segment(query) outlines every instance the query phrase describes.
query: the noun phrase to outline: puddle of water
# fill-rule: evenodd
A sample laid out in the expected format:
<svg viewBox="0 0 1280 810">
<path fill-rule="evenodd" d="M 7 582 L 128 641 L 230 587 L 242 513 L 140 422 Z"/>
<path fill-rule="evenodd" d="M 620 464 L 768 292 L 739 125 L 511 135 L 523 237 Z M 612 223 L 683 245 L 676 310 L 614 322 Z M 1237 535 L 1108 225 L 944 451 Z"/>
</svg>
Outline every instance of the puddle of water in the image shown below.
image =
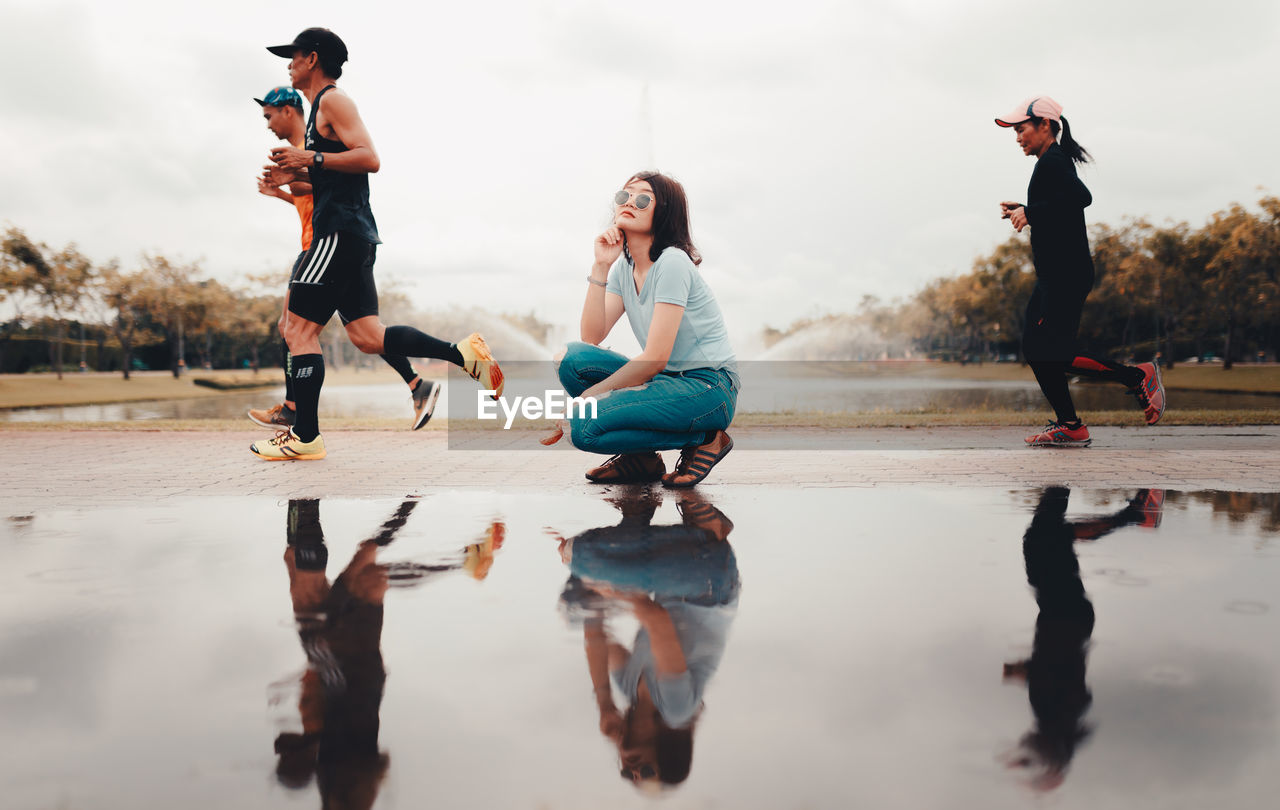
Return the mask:
<svg viewBox="0 0 1280 810">
<path fill-rule="evenodd" d="M 445 492 L 410 501 L 205 499 L 9 516 L 0 512 L 0 779 L 7 807 L 277 807 L 282 806 L 647 807 L 658 793 L 668 807 L 1023 807 L 1041 793 L 1066 808 L 1260 806 L 1272 798 L 1280 743 L 1277 539 L 1280 495 L 1079 490 L 883 489 L 674 493 L 618 487 L 594 498 L 513 492 Z"/>
</svg>

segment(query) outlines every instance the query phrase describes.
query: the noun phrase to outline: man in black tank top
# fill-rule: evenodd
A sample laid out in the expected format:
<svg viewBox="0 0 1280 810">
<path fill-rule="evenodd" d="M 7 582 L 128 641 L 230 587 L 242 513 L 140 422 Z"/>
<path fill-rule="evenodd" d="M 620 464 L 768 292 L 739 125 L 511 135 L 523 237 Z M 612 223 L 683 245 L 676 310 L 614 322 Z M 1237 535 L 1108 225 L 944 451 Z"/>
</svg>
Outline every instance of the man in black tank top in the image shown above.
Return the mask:
<svg viewBox="0 0 1280 810">
<path fill-rule="evenodd" d="M 443 359 L 461 367 L 496 398 L 502 394 L 502 373 L 482 337 L 476 332 L 453 345 L 408 326 L 386 326 L 380 321 L 373 268 L 379 237 L 369 200 L 368 175 L 379 170 L 380 160 L 353 100 L 335 85 L 349 53 L 339 36 L 325 28 L 308 28 L 291 43 L 267 48 L 274 55 L 288 58 L 291 85 L 303 93 L 311 105 L 304 148 L 276 147 L 271 152 L 270 182 L 277 185 L 307 178 L 314 190 L 313 241 L 290 285 L 285 339 L 293 358 L 293 386 L 297 408 L 294 426 L 269 440 L 252 443 L 251 451 L 268 460 L 322 459 L 326 453 L 318 424 L 317 410 L 325 369 L 318 336 L 335 311 L 339 313 L 353 344 L 364 353 Z"/>
<path fill-rule="evenodd" d="M 261 107 L 269 129 L 282 140 L 296 146 L 304 145 L 309 120 L 303 110 L 302 96 L 290 87 L 276 87 L 256 101 Z M 313 193 L 310 183 L 294 183 L 286 187 L 272 186 L 266 177 L 258 177 L 259 192 L 267 196 L 277 197 L 296 209 L 303 219 L 302 248 L 293 265 L 289 280 L 293 279 L 301 269 L 312 240 Z M 250 420 L 263 427 L 277 429 L 292 427 L 295 421 L 296 405 L 293 393 L 292 362 L 284 336 L 288 314 L 288 293 L 286 293 L 279 326 L 283 348 L 283 360 L 285 379 L 285 401 L 266 409 L 249 409 L 246 414 Z M 405 356 L 382 354 L 382 359 L 398 373 L 409 387 L 414 414 L 410 427 L 414 430 L 422 428 L 430 418 L 440 387 L 421 378 Z"/>
</svg>

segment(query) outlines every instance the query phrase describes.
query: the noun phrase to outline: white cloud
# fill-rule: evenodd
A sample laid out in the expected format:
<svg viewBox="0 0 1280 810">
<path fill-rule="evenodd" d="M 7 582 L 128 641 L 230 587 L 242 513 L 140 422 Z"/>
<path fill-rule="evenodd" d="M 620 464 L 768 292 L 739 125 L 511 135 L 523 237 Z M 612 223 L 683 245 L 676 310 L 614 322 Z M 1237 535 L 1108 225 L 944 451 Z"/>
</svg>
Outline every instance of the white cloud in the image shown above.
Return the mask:
<svg viewBox="0 0 1280 810">
<path fill-rule="evenodd" d="M 263 50 L 314 24 L 327 25 L 344 36 L 352 56 L 340 83 L 355 97 L 384 161 L 371 183 L 382 239 L 378 272 L 400 277 L 422 307 L 483 305 L 575 324 L 593 234 L 606 221 L 608 195 L 630 172 L 654 162 L 686 183 L 704 264 L 735 335 L 743 344 L 764 325 L 855 307 L 863 294 L 903 297 L 939 274 L 958 272 L 1009 235 L 994 203 L 1023 196 L 1031 165 L 990 119 L 1030 92 L 1049 92 L 1063 102 L 1076 134 L 1099 160 L 1084 176 L 1096 196 L 1090 221 L 1118 222 L 1125 215 L 1200 220 L 1233 201 L 1251 202 L 1280 168 L 1264 137 L 1276 129 L 1275 6 L 1265 2 L 1082 3 L 1016 7 L 988 0 L 846 3 L 800 0 L 757 11 L 715 3 L 653 0 L 640 6 L 558 1 L 435 5 L 223 2 L 192 17 L 188 7 L 144 0 L 99 4 L 0 1 L 5 25 L 0 67 L 11 80 L 0 87 L 0 137 L 10 158 L 0 165 L 0 218 L 51 244 L 75 240 L 94 258 L 131 260 L 145 249 L 202 261 L 207 271 L 223 279 L 277 268 L 283 280 L 297 248 L 296 217 L 287 207 L 255 194 L 252 180 L 273 141 L 250 98 L 287 79 L 282 61 Z"/>
</svg>

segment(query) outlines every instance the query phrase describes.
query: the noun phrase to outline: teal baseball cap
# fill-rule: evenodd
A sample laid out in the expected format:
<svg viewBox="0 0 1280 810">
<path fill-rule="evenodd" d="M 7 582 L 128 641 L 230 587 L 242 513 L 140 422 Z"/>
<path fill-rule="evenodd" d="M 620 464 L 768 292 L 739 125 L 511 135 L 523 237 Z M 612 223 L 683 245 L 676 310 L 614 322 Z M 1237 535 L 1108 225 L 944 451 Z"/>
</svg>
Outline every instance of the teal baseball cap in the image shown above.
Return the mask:
<svg viewBox="0 0 1280 810">
<path fill-rule="evenodd" d="M 278 86 L 269 91 L 263 98 L 253 98 L 261 106 L 273 106 L 278 107 L 293 106 L 301 111 L 303 107 L 302 97 L 294 88 L 283 86 Z"/>
</svg>

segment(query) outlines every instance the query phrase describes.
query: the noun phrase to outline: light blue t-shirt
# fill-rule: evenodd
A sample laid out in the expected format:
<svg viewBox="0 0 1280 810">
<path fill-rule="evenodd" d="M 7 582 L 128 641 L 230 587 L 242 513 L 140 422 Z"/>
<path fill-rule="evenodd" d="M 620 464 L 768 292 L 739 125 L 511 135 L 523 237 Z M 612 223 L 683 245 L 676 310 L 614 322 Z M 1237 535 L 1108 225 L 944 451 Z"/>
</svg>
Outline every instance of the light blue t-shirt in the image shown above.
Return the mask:
<svg viewBox="0 0 1280 810">
<path fill-rule="evenodd" d="M 622 668 L 612 673 L 614 683 L 633 706 L 637 699 L 640 679 L 644 677 L 655 706 L 666 724 L 674 728 L 685 727 L 692 721 L 701 705 L 706 685 L 718 667 L 725 650 L 728 632 L 736 613 L 737 598 L 725 605 L 701 606 L 678 601 L 659 601 L 671 618 L 680 647 L 686 661 L 686 671 L 677 675 L 659 676 L 649 634 L 643 628 L 638 632 L 632 652 Z"/>
<path fill-rule="evenodd" d="M 656 303 L 668 303 L 685 307 L 670 358 L 663 371 L 684 371 L 699 368 L 723 368 L 736 371 L 736 361 L 719 307 L 711 291 L 687 253 L 672 245 L 665 249 L 649 270 L 642 289 L 638 294 L 635 288 L 632 263 L 623 254 L 610 268 L 606 291 L 620 296 L 634 335 L 642 347 L 646 345 L 648 333 Z"/>
</svg>

